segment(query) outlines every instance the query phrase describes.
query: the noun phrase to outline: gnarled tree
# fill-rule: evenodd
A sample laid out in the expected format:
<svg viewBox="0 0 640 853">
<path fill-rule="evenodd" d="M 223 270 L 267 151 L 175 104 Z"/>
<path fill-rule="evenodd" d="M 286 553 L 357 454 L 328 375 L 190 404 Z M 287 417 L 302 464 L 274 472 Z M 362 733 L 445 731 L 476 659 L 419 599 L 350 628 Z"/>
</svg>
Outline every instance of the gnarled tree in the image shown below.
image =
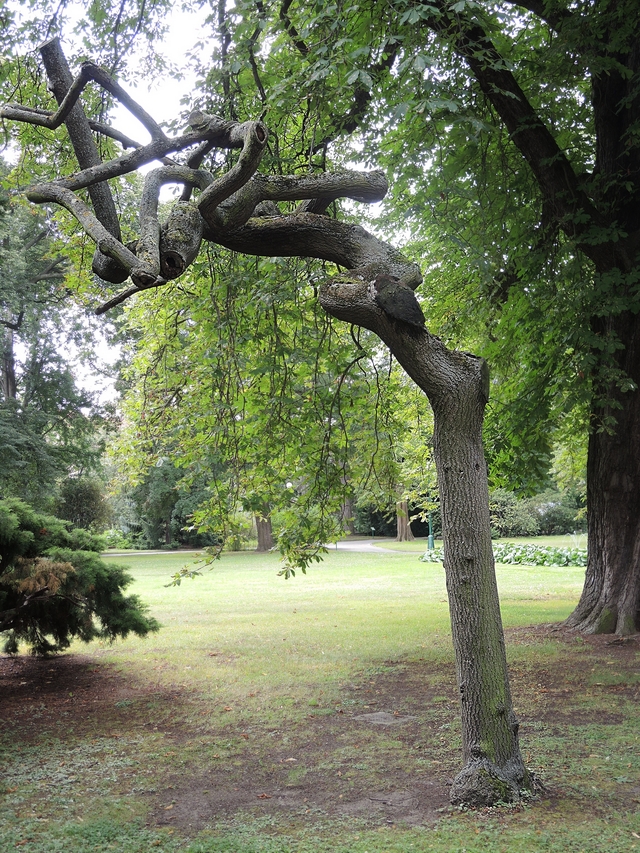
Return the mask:
<svg viewBox="0 0 640 853">
<path fill-rule="evenodd" d="M 93 268 L 102 278 L 119 284 L 130 276 L 132 285 L 101 305 L 99 314 L 143 290 L 158 287 L 181 274 L 197 256 L 202 238 L 247 254 L 313 257 L 331 262 L 343 269 L 319 288 L 319 303 L 329 315 L 375 332 L 428 397 L 434 411 L 434 449 L 442 509 L 446 572 L 462 717 L 464 768 L 453 783 L 451 798 L 453 803 L 476 804 L 516 800 L 531 781 L 520 754 L 517 723 L 511 700 L 490 533 L 486 466 L 482 443 L 482 424 L 489 386 L 486 362 L 470 354 L 448 350 L 441 340 L 429 333 L 414 291 L 422 281 L 419 266 L 361 227 L 325 216 L 329 204 L 340 197 L 368 203 L 381 199 L 388 188 L 383 174 L 347 172 L 314 176 L 261 175 L 256 172 L 268 141 L 267 127 L 259 121 L 240 123 L 197 112 L 191 116 L 189 132 L 171 139 L 102 69 L 88 62 L 73 81 L 57 39 L 41 48 L 59 107 L 55 113 L 13 104 L 2 109 L 2 116 L 53 129 L 65 122 L 82 169 L 76 174 L 32 187 L 26 195 L 35 203 L 55 202 L 70 211 L 97 245 Z M 83 141 L 91 128 L 123 140 L 108 127 L 87 121 L 77 100 L 87 82 L 96 81 L 133 112 L 151 134 L 151 142 L 106 162 L 99 162 Z M 164 164 L 146 175 L 140 206 L 140 232 L 136 242 L 124 246 L 111 212 L 112 202 L 107 182 L 161 157 Z M 235 164 L 219 178 L 200 167 L 213 147 L 241 150 Z M 183 184 L 184 193 L 162 224 L 158 218 L 158 193 L 164 183 Z M 276 201 L 301 201 L 293 213 L 280 214 Z M 90 188 L 94 211 L 76 193 Z M 185 151 L 183 163 L 168 157 Z"/>
</svg>

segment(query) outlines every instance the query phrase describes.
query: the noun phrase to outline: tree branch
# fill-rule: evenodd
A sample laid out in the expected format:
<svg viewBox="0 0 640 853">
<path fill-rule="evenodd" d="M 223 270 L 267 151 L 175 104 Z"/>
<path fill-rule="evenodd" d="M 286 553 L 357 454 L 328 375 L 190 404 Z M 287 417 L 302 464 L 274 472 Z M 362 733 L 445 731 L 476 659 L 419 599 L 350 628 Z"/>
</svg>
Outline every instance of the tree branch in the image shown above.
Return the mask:
<svg viewBox="0 0 640 853">
<path fill-rule="evenodd" d="M 73 79 L 58 37 L 40 46 L 40 51 L 54 95 L 60 106 L 58 111 L 60 123 L 64 121 L 81 169 L 95 166 L 101 163 L 101 158 L 94 141 L 88 121 L 81 106 L 77 101 L 81 90 Z M 89 193 L 97 218 L 116 239 L 120 240 L 120 228 L 118 216 L 109 187 L 106 183 L 90 188 Z M 122 281 L 126 276 L 126 271 L 121 270 L 118 264 L 96 252 L 93 259 L 92 267 L 96 274 L 109 280 Z"/>
<path fill-rule="evenodd" d="M 576 240 L 582 250 L 597 266 L 610 264 L 611 246 L 589 240 L 593 229 L 607 227 L 607 223 L 581 187 L 580 182 L 565 154 L 528 100 L 508 66 L 482 27 L 476 23 L 467 23 L 451 16 L 439 1 L 440 15 L 431 19 L 428 24 L 434 31 L 453 41 L 457 51 L 467 62 L 487 100 L 492 104 L 508 130 L 514 143 L 526 160 L 537 181 L 548 209 L 567 236 Z M 622 247 L 618 247 L 617 252 L 625 251 Z"/>
</svg>

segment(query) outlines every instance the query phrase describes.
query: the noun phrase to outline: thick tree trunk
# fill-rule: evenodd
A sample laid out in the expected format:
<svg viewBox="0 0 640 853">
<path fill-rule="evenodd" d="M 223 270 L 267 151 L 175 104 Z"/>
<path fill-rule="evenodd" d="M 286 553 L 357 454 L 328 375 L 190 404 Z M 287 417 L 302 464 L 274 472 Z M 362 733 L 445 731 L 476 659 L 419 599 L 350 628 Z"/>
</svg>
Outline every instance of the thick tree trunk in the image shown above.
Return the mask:
<svg viewBox="0 0 640 853">
<path fill-rule="evenodd" d="M 625 393 L 617 392 L 611 406 L 594 410 L 594 429 L 589 440 L 587 472 L 588 536 L 588 563 L 583 591 L 578 606 L 564 624 L 586 633 L 612 633 L 627 635 L 640 630 L 640 390 L 630 390 Z M 615 330 L 625 347 L 620 356 L 620 366 L 640 389 L 640 324 L 634 315 L 620 315 L 615 321 Z M 604 416 L 611 416 L 615 421 L 614 429 L 597 429 Z"/>
<path fill-rule="evenodd" d="M 257 515 L 255 519 L 258 543 L 256 551 L 261 552 L 266 552 L 271 550 L 275 544 L 273 536 L 271 518 Z"/>
<path fill-rule="evenodd" d="M 408 501 L 404 500 L 396 502 L 397 535 L 395 540 L 399 542 L 414 541 L 415 537 L 411 529 L 409 513 Z"/>
</svg>

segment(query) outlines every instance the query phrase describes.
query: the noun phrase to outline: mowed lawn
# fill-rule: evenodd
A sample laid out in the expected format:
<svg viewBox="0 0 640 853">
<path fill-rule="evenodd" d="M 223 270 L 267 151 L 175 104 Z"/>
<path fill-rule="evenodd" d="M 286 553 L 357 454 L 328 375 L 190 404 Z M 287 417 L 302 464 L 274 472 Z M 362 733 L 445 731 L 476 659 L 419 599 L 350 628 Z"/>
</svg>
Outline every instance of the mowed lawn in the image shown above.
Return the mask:
<svg viewBox="0 0 640 853">
<path fill-rule="evenodd" d="M 523 753 L 547 788 L 538 800 L 522 805 L 461 814 L 446 808 L 446 783 L 460 766 L 460 741 L 443 566 L 420 562 L 415 552 L 356 553 L 331 549 L 322 563 L 288 581 L 278 576 L 278 556 L 228 552 L 199 577 L 168 587 L 172 575 L 191 558 L 179 553 L 130 555 L 107 559 L 128 565 L 136 581 L 131 585 L 163 627 L 147 639 L 128 638 L 111 646 L 76 644 L 67 656 L 46 663 L 47 689 L 53 691 L 64 666 L 78 666 L 86 692 L 81 714 L 69 684 L 41 703 L 30 681 L 35 670 L 24 668 L 25 701 L 3 719 L 0 849 L 53 853 L 173 851 L 188 853 L 376 853 L 420 851 L 572 851 L 620 853 L 640 848 L 637 704 L 637 647 L 633 643 L 609 645 L 533 626 L 556 624 L 569 614 L 579 596 L 585 570 L 577 568 L 497 566 L 516 710 L 523 720 Z M 393 713 L 407 720 L 406 727 L 346 729 L 361 714 Z M 415 799 L 413 811 L 402 803 Z"/>
</svg>

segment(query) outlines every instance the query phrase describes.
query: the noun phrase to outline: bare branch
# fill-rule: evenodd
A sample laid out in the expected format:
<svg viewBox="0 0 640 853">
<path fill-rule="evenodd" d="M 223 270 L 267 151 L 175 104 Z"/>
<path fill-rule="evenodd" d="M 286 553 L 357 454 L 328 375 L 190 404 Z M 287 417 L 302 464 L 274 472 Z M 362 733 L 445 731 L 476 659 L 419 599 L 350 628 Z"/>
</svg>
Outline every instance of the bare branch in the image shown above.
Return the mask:
<svg viewBox="0 0 640 853">
<path fill-rule="evenodd" d="M 95 166 L 101 162 L 101 158 L 92 136 L 88 121 L 80 104 L 76 103 L 79 93 L 76 86 L 77 94 L 73 95 L 74 82 L 58 37 L 40 46 L 40 51 L 55 98 L 61 106 L 59 112 L 64 113 L 60 121 L 64 120 L 79 164 L 82 169 Z M 118 217 L 110 190 L 106 183 L 90 188 L 89 193 L 97 218 L 116 239 L 120 240 L 120 229 Z M 120 269 L 117 263 L 96 253 L 92 265 L 96 274 L 113 281 L 123 281 L 127 273 Z"/>
<path fill-rule="evenodd" d="M 310 49 L 300 36 L 288 13 L 293 0 L 282 0 L 279 12 L 279 16 L 285 30 L 289 36 L 292 42 L 301 55 L 305 57 L 310 53 Z"/>
</svg>

